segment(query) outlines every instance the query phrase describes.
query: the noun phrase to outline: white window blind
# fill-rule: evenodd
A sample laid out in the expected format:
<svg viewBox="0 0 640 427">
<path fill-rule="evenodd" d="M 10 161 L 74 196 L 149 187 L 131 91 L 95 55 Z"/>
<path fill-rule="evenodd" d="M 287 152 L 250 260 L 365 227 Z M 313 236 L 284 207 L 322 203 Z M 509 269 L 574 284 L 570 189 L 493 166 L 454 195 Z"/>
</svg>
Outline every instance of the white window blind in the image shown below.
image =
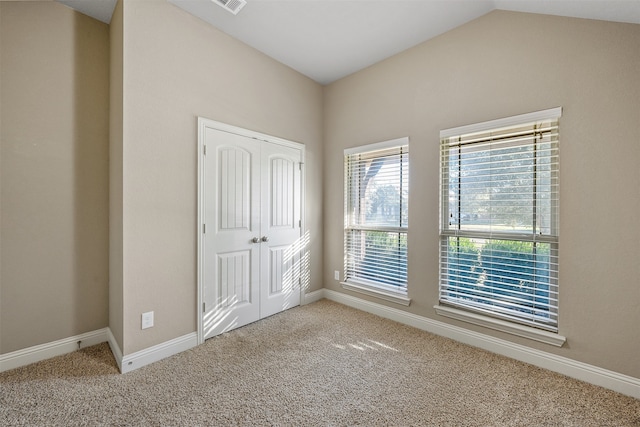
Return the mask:
<svg viewBox="0 0 640 427">
<path fill-rule="evenodd" d="M 345 281 L 372 286 L 406 293 L 407 281 L 408 173 L 409 164 L 408 155 L 408 137 L 397 140 L 351 149 L 345 150 Z"/>
<path fill-rule="evenodd" d="M 558 119 L 562 110 L 554 109 L 478 125 L 459 128 L 463 133 L 450 130 L 441 132 L 441 216 L 440 239 L 440 303 L 552 331 L 557 332 L 558 306 Z"/>
</svg>

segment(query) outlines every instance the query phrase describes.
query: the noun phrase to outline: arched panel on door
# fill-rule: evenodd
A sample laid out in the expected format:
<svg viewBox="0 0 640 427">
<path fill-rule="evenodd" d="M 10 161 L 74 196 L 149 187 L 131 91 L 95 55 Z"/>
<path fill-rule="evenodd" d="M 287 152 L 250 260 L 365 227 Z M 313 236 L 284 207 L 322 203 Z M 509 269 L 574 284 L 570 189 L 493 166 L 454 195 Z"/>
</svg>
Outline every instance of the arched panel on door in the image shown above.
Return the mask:
<svg viewBox="0 0 640 427">
<path fill-rule="evenodd" d="M 251 165 L 252 161 L 250 153 L 246 150 L 237 147 L 221 146 L 218 150 L 217 157 L 218 161 L 217 174 L 218 192 L 217 196 L 218 212 L 218 231 L 234 230 L 241 229 L 248 230 L 250 226 L 251 207 L 250 188 Z"/>
</svg>

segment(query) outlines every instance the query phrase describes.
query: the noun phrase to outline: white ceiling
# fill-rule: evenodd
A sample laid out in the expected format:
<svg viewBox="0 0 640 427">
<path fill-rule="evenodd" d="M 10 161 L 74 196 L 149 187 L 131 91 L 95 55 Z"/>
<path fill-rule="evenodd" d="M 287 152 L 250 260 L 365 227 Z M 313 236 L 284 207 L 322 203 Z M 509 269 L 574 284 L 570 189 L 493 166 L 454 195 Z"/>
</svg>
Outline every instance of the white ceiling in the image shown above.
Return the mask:
<svg viewBox="0 0 640 427">
<path fill-rule="evenodd" d="M 55 0 L 60 3 L 64 4 L 82 13 L 92 17 L 98 20 L 106 23 L 110 23 L 117 1 L 118 0 Z"/>
<path fill-rule="evenodd" d="M 604 20 L 640 24 L 640 0 L 247 0 L 247 4 L 236 16 L 208 0 L 168 0 L 168 1 L 271 57 L 322 84 L 327 84 L 407 49 L 496 9 Z M 56 0 L 104 22 L 109 22 L 116 0 Z"/>
</svg>

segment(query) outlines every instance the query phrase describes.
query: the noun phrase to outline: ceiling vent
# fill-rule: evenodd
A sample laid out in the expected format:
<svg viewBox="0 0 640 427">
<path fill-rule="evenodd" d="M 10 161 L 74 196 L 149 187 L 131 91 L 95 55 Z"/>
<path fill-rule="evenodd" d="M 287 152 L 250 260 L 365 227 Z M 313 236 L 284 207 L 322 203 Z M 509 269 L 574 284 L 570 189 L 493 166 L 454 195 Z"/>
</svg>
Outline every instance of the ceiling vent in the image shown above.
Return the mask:
<svg viewBox="0 0 640 427">
<path fill-rule="evenodd" d="M 216 4 L 220 6 L 232 14 L 237 15 L 240 10 L 246 5 L 246 0 L 211 0 Z"/>
</svg>

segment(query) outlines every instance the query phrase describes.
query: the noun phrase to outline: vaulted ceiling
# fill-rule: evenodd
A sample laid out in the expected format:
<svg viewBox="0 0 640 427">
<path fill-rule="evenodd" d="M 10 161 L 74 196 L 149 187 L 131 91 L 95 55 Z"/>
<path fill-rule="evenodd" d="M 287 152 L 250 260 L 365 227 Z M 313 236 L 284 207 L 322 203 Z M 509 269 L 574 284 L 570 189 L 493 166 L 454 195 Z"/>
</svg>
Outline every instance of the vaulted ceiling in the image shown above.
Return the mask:
<svg viewBox="0 0 640 427">
<path fill-rule="evenodd" d="M 472 20 L 496 9 L 640 24 L 640 0 L 246 0 L 247 4 L 235 15 L 216 4 L 217 0 L 166 0 L 271 57 L 322 84 L 327 84 L 382 60 Z M 56 0 L 104 22 L 110 21 L 117 0 Z"/>
</svg>

